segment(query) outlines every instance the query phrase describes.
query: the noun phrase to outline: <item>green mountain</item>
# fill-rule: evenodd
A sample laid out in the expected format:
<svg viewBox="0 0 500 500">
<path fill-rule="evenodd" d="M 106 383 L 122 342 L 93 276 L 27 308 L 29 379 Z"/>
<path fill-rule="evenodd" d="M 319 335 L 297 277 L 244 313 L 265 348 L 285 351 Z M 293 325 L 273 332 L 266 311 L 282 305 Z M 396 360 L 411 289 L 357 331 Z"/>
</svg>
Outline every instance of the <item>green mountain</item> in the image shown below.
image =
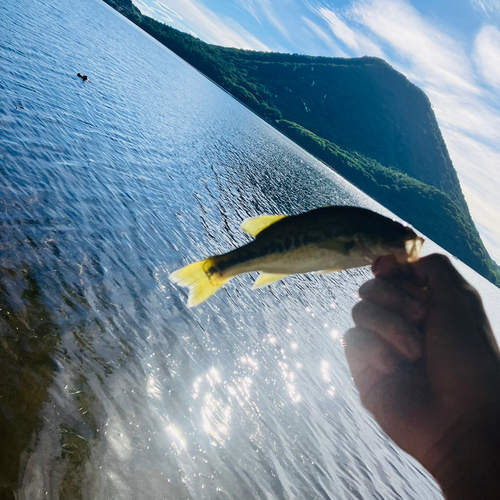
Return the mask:
<svg viewBox="0 0 500 500">
<path fill-rule="evenodd" d="M 250 51 L 211 45 L 142 14 L 130 0 L 103 0 L 218 84 L 309 152 L 320 159 L 370 196 L 395 213 L 488 279 L 500 287 L 500 269 L 487 253 L 472 219 L 429 100 L 423 91 L 381 59 L 370 57 L 348 59 Z"/>
</svg>

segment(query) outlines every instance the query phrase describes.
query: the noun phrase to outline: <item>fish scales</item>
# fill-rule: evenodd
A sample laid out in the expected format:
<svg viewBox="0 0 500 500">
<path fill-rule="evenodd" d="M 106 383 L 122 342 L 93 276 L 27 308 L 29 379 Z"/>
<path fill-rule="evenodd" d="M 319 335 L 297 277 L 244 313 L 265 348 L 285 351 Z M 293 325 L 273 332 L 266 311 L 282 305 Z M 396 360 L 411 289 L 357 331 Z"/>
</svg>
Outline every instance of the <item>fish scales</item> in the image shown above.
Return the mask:
<svg viewBox="0 0 500 500">
<path fill-rule="evenodd" d="M 171 276 L 173 282 L 190 288 L 188 305 L 193 306 L 203 301 L 236 275 L 256 271 L 262 271 L 253 287 L 263 286 L 292 274 L 315 271 L 326 272 L 369 265 L 379 256 L 393 254 L 402 262 L 417 260 L 423 241 L 411 228 L 371 211 L 357 207 L 335 207 L 325 207 L 294 216 L 260 216 L 243 222 L 242 229 L 255 237 L 254 241 L 225 254 L 210 257 L 174 272 Z"/>
</svg>

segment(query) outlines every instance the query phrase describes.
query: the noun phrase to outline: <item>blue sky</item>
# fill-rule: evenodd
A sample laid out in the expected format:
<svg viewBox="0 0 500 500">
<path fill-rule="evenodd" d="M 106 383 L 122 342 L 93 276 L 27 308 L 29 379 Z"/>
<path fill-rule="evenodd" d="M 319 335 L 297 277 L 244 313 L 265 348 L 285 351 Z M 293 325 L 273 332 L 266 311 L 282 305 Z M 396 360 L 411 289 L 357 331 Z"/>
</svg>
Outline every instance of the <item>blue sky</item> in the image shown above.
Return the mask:
<svg viewBox="0 0 500 500">
<path fill-rule="evenodd" d="M 473 217 L 490 254 L 500 263 L 500 0 L 332 0 L 282 0 L 278 2 L 270 0 L 132 0 L 144 13 L 208 42 L 225 46 L 327 56 L 353 57 L 366 55 L 382 57 L 426 92 L 431 101 Z"/>
</svg>

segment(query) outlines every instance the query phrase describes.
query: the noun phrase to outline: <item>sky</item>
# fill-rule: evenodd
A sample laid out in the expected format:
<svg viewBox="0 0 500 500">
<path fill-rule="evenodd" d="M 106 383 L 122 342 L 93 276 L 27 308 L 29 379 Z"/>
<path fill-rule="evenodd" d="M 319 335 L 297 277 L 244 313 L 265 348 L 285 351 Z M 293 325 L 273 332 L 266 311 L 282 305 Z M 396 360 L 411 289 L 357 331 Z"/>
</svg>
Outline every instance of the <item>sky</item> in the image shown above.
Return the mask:
<svg viewBox="0 0 500 500">
<path fill-rule="evenodd" d="M 230 47 L 336 57 L 380 56 L 425 91 L 432 104 L 472 216 L 489 253 L 500 265 L 500 0 L 283 0 L 279 1 L 265 0 L 133 0 L 143 13 L 208 42 Z"/>
</svg>

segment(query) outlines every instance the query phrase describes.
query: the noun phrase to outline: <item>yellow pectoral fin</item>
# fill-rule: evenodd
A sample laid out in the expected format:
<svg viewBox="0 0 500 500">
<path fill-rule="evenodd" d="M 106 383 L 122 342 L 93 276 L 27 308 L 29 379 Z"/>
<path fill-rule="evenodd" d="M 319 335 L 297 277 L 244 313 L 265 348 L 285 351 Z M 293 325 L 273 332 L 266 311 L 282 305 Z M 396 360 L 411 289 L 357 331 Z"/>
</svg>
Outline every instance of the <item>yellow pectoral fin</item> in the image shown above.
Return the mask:
<svg viewBox="0 0 500 500">
<path fill-rule="evenodd" d="M 251 236 L 256 237 L 260 232 L 282 219 L 288 216 L 285 215 L 268 215 L 245 219 L 241 224 L 240 229 L 250 234 Z"/>
<path fill-rule="evenodd" d="M 207 299 L 224 285 L 224 284 L 232 278 L 223 278 L 216 274 L 209 275 L 206 271 L 212 267 L 212 259 L 209 258 L 202 261 L 196 262 L 180 269 L 174 272 L 170 275 L 170 280 L 174 283 L 189 288 L 188 307 L 193 307 L 200 304 Z"/>
<path fill-rule="evenodd" d="M 290 275 L 288 274 L 278 274 L 261 272 L 259 276 L 253 284 L 252 289 L 257 289 L 268 285 L 272 283 L 280 280 Z"/>
</svg>

